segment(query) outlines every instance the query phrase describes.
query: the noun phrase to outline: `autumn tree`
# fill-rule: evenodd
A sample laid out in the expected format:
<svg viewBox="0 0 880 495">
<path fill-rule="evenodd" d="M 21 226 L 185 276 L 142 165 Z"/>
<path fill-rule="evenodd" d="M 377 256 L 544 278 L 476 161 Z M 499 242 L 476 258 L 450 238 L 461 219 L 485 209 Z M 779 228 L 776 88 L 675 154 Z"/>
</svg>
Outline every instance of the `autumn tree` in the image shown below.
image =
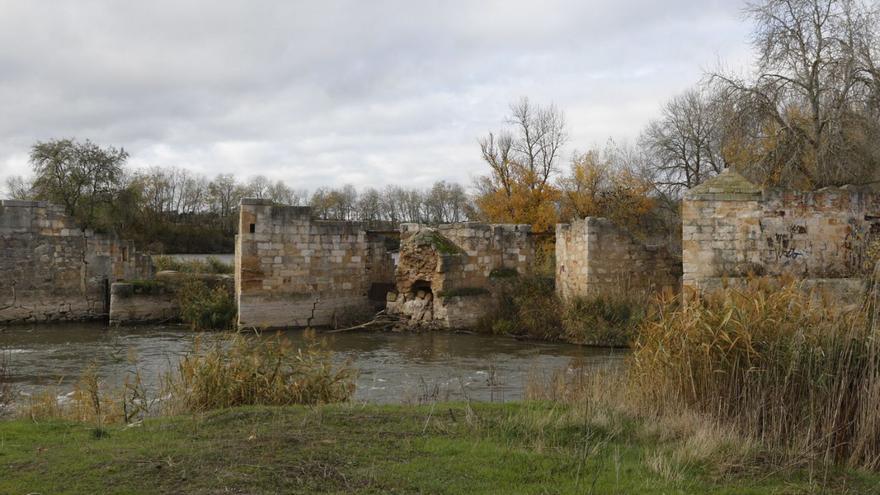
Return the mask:
<svg viewBox="0 0 880 495">
<path fill-rule="evenodd" d="M 548 231 L 557 221 L 556 203 L 560 194 L 552 181 L 558 173 L 559 157 L 568 137 L 563 113 L 552 105 L 544 107 L 534 105 L 526 97 L 510 106 L 511 115 L 507 120 L 508 127 L 497 133 L 491 133 L 479 141 L 482 157 L 490 169 L 489 174 L 478 179 L 476 183 L 477 193 L 476 204 L 482 217 L 488 221 L 531 224 L 536 231 Z"/>
<path fill-rule="evenodd" d="M 560 209 L 561 221 L 566 222 L 587 217 L 604 217 L 613 220 L 616 224 L 627 227 L 634 231 L 645 231 L 645 219 L 656 207 L 654 199 L 651 195 L 653 185 L 636 172 L 617 160 L 611 150 L 591 150 L 573 156 L 569 172 L 560 179 L 559 184 L 561 192 Z"/>
</svg>

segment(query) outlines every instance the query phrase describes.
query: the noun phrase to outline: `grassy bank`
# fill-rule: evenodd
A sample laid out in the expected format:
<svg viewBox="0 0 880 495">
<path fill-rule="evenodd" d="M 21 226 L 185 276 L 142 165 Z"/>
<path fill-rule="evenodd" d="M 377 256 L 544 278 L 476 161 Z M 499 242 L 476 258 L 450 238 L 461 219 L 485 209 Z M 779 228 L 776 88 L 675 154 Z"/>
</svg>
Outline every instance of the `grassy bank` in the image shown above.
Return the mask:
<svg viewBox="0 0 880 495">
<path fill-rule="evenodd" d="M 634 420 L 581 414 L 565 406 L 537 403 L 497 405 L 436 404 L 432 406 L 365 406 L 346 404 L 310 408 L 303 406 L 234 408 L 198 415 L 148 420 L 135 426 L 113 426 L 96 435 L 94 428 L 80 423 L 19 421 L 0 423 L 0 493 L 551 493 L 826 493 L 871 493 L 880 482 L 880 477 L 852 471 L 827 472 L 754 470 L 715 472 L 710 463 L 697 455 L 687 458 L 671 454 L 687 447 L 687 440 Z"/>
</svg>

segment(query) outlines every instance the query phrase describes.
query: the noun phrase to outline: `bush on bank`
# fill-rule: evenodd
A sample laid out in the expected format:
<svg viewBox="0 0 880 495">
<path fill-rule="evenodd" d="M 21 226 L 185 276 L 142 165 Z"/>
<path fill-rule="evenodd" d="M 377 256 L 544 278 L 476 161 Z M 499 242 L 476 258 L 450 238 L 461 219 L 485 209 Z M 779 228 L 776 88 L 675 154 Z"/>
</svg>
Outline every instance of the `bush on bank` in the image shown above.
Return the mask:
<svg viewBox="0 0 880 495">
<path fill-rule="evenodd" d="M 186 280 L 179 288 L 177 294 L 180 307 L 181 320 L 195 330 L 228 330 L 234 327 L 237 314 L 237 307 L 233 296 L 224 284 L 212 284 L 197 278 L 193 277 Z"/>
<path fill-rule="evenodd" d="M 636 328 L 646 318 L 648 305 L 647 298 L 619 293 L 609 293 L 593 296 L 578 297 L 563 302 L 556 293 L 553 279 L 535 275 L 522 275 L 508 278 L 496 283 L 496 304 L 479 326 L 480 331 L 496 334 L 504 334 L 550 340 L 561 340 L 581 344 L 622 347 L 628 345 L 634 336 Z"/>
</svg>

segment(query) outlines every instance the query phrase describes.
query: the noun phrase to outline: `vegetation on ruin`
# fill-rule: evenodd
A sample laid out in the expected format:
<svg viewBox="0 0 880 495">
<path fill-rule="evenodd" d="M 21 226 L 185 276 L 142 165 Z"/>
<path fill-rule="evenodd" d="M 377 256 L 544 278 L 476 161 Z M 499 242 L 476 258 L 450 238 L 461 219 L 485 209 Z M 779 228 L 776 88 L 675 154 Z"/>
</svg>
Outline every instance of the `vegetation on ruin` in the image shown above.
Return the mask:
<svg viewBox="0 0 880 495">
<path fill-rule="evenodd" d="M 441 255 L 448 255 L 461 254 L 463 251 L 453 242 L 438 232 L 433 230 L 421 230 L 410 240 L 417 245 L 428 245 L 434 247 Z"/>
<path fill-rule="evenodd" d="M 433 404 L 424 406 L 343 404 L 318 407 L 243 407 L 144 421 L 131 427 L 109 426 L 97 437 L 92 427 L 78 423 L 14 421 L 2 423 L 3 456 L 0 460 L 0 493 L 179 493 L 182 489 L 189 493 L 435 493 L 439 494 L 514 493 L 668 493 L 696 494 L 869 493 L 880 481 L 876 475 L 840 468 L 820 472 L 791 466 L 782 470 L 759 463 L 740 465 L 735 464 L 751 446 L 737 443 L 737 438 L 688 417 L 661 422 L 643 421 L 630 416 L 610 415 L 605 408 L 547 402 L 520 404 Z"/>
<path fill-rule="evenodd" d="M 235 326 L 237 314 L 237 306 L 233 295 L 224 284 L 213 284 L 195 277 L 188 277 L 177 290 L 177 295 L 180 307 L 180 316 L 182 321 L 187 324 L 194 330 L 228 330 Z"/>
<path fill-rule="evenodd" d="M 152 279 L 150 280 L 133 280 L 124 282 L 132 285 L 132 292 L 135 294 L 149 295 L 150 294 L 160 294 L 168 292 L 169 288 L 164 281 Z"/>
<path fill-rule="evenodd" d="M 494 279 L 505 278 L 517 277 L 519 275 L 518 271 L 514 268 L 496 268 L 490 271 L 489 277 Z"/>
<path fill-rule="evenodd" d="M 204 261 L 196 259 L 190 260 L 182 260 L 166 255 L 155 255 L 152 259 L 156 271 L 161 271 L 168 270 L 186 273 L 230 274 L 234 272 L 234 267 L 231 263 L 226 263 L 213 256 L 207 257 Z"/>
</svg>

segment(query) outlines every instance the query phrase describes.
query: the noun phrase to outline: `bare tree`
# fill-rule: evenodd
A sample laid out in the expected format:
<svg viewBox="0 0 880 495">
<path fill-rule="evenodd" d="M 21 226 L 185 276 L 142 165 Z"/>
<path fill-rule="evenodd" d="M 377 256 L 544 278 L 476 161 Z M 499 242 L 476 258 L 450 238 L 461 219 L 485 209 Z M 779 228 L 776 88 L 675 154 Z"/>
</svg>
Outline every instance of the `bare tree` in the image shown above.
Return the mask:
<svg viewBox="0 0 880 495">
<path fill-rule="evenodd" d="M 769 182 L 801 182 L 811 186 L 869 181 L 876 172 L 877 158 L 873 139 L 878 122 L 864 119 L 871 102 L 877 98 L 876 43 L 876 8 L 859 0 L 766 0 L 748 6 L 746 13 L 756 24 L 752 42 L 758 53 L 755 78 L 750 80 L 717 73 L 714 78 L 723 83 L 740 111 L 757 121 L 749 124 L 752 139 L 768 150 L 761 158 L 760 168 Z"/>
<path fill-rule="evenodd" d="M 707 89 L 695 88 L 671 99 L 663 108 L 661 117 L 651 122 L 643 133 L 640 141 L 650 154 L 654 171 L 654 184 L 675 194 L 682 188 L 690 188 L 721 172 L 726 166 L 722 153 L 724 104 L 717 95 L 707 94 Z"/>
<path fill-rule="evenodd" d="M 567 139 L 566 123 L 563 113 L 552 104 L 546 107 L 537 107 L 531 104 L 530 100 L 526 96 L 511 106 L 512 115 L 507 122 L 515 129 L 517 138 L 511 140 L 511 148 L 515 154 L 514 158 L 521 167 L 525 168 L 533 179 L 529 185 L 533 189 L 544 186 L 558 170 L 558 162 L 559 154 Z"/>
<path fill-rule="evenodd" d="M 23 200 L 29 200 L 34 197 L 33 184 L 20 175 L 14 175 L 16 176 L 11 176 L 6 179 L 6 188 L 7 194 L 10 199 Z"/>
</svg>

